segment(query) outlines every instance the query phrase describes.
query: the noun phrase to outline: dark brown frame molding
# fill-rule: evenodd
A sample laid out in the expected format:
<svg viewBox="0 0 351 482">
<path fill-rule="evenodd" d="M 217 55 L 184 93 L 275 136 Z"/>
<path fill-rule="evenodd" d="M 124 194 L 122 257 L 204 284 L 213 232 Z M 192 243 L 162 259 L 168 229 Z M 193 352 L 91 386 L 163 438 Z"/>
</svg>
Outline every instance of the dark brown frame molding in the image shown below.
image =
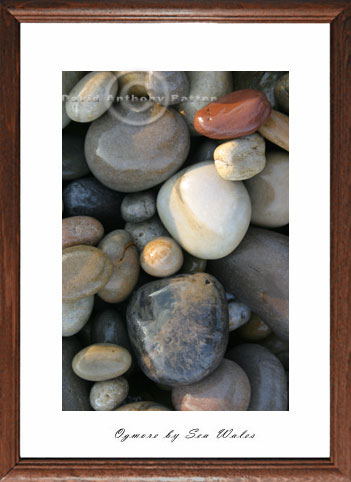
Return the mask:
<svg viewBox="0 0 351 482">
<path fill-rule="evenodd" d="M 0 0 L 0 67 L 1 77 L 0 100 L 0 171 L 1 261 L 0 290 L 0 480 L 5 481 L 140 481 L 159 480 L 176 481 L 204 480 L 220 482 L 229 481 L 242 482 L 351 481 L 351 257 L 349 253 L 351 244 L 351 159 L 351 0 L 312 0 L 305 2 L 297 0 L 216 0 L 196 0 L 192 1 L 178 0 L 135 0 L 131 2 L 120 0 L 21 0 Z M 20 459 L 19 452 L 19 274 L 20 187 L 19 106 L 20 22 L 152 22 L 280 22 L 329 22 L 331 30 L 331 355 L 331 455 L 329 459 L 166 459 L 97 459 Z"/>
</svg>

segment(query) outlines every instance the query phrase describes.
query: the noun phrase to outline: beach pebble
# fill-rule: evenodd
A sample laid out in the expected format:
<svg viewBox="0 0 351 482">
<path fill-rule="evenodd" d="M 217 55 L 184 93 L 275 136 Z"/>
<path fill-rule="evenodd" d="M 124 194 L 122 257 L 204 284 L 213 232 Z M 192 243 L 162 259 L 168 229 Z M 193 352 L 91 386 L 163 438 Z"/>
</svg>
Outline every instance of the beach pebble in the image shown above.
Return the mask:
<svg viewBox="0 0 351 482">
<path fill-rule="evenodd" d="M 94 294 L 104 287 L 112 273 L 112 264 L 108 257 L 99 249 L 95 247 L 80 245 L 64 249 L 62 253 L 62 295 L 63 301 L 76 301 L 80 299 Z"/>
<path fill-rule="evenodd" d="M 160 189 L 157 200 L 157 207 L 158 213 L 163 223 L 173 238 L 188 252 L 194 256 L 204 259 L 217 259 L 225 256 L 234 250 L 242 240 L 250 223 L 251 213 L 250 199 L 243 183 L 227 181 L 220 177 L 213 162 L 207 161 L 189 167 L 180 171 L 166 182 Z"/>
<path fill-rule="evenodd" d="M 205 272 L 206 270 L 207 260 L 202 259 L 191 255 L 190 254 L 185 252 L 183 256 L 184 256 L 184 260 L 183 264 L 181 268 L 181 273 L 186 274 L 191 274 L 201 272 Z"/>
<path fill-rule="evenodd" d="M 131 347 L 126 326 L 120 313 L 113 309 L 107 309 L 103 311 L 97 312 L 92 319 L 91 338 L 92 344 L 101 343 L 110 343 L 124 347 L 131 353 Z"/>
<path fill-rule="evenodd" d="M 62 249 L 72 246 L 79 245 L 96 245 L 103 236 L 104 232 L 104 228 L 100 222 L 94 218 L 87 216 L 75 216 L 73 217 L 69 217 L 62 220 Z"/>
<path fill-rule="evenodd" d="M 243 340 L 251 342 L 256 342 L 261 340 L 265 338 L 270 335 L 272 331 L 257 315 L 253 313 L 250 318 L 249 321 L 239 328 L 238 333 Z"/>
<path fill-rule="evenodd" d="M 272 151 L 266 155 L 266 165 L 263 171 L 254 177 L 246 181 L 245 184 L 250 196 L 252 208 L 251 222 L 256 225 L 264 227 L 274 228 L 283 226 L 289 223 L 289 157 L 287 153 L 280 151 Z"/>
<path fill-rule="evenodd" d="M 123 219 L 127 222 L 135 223 L 139 223 L 147 220 L 154 216 L 156 212 L 156 198 L 155 194 L 151 191 L 144 191 L 125 195 L 121 207 L 121 212 Z"/>
<path fill-rule="evenodd" d="M 251 314 L 251 310 L 246 304 L 239 302 L 230 300 L 228 303 L 229 323 L 229 332 L 233 331 L 237 329 L 246 323 L 247 323 L 250 318 Z"/>
<path fill-rule="evenodd" d="M 287 151 L 289 151 L 289 117 L 281 112 L 276 111 L 272 111 L 268 119 L 258 130 L 261 135 L 271 142 L 277 145 Z"/>
<path fill-rule="evenodd" d="M 274 92 L 276 100 L 280 109 L 287 114 L 289 114 L 289 72 L 282 77 L 278 80 L 275 86 Z"/>
<path fill-rule="evenodd" d="M 72 89 L 80 79 L 84 76 L 86 72 L 82 71 L 62 71 L 62 128 L 67 126 L 71 120 L 68 116 L 66 112 L 66 103 L 68 99 L 69 94 Z"/>
<path fill-rule="evenodd" d="M 218 281 L 210 275 L 202 273 L 191 275 L 180 275 L 171 278 L 158 280 L 144 285 L 133 294 L 127 309 L 127 320 L 128 332 L 141 369 L 147 377 L 156 382 L 167 385 L 174 386 L 194 383 L 204 378 L 214 371 L 222 361 L 228 340 L 228 313 L 224 290 Z"/>
<path fill-rule="evenodd" d="M 113 344 L 105 343 L 103 344 L 93 344 L 83 349 L 73 357 L 72 366 L 73 370 L 77 375 L 86 380 L 97 381 L 109 380 L 124 374 L 131 367 L 131 356 L 125 348 Z"/>
<path fill-rule="evenodd" d="M 95 382 L 91 389 L 90 394 L 90 403 L 92 407 L 95 411 L 111 411 L 118 407 L 125 399 L 128 395 L 129 387 L 128 383 L 126 379 L 122 377 L 117 378 L 103 381 Z"/>
<path fill-rule="evenodd" d="M 233 73 L 233 81 L 235 90 L 244 89 L 251 89 L 258 90 L 264 93 L 266 96 L 273 109 L 276 109 L 278 106 L 277 101 L 275 97 L 275 88 L 277 81 L 286 73 L 283 71 L 237 71 Z"/>
<path fill-rule="evenodd" d="M 195 113 L 214 100 L 225 95 L 232 91 L 232 74 L 228 71 L 191 71 L 187 73 L 190 84 L 190 89 L 188 99 L 174 106 L 185 119 L 190 130 L 191 135 L 196 136 L 200 134 L 195 130 L 193 124 Z"/>
<path fill-rule="evenodd" d="M 251 388 L 251 397 L 250 404 L 248 408 L 249 411 L 286 411 L 288 402 L 287 381 L 285 371 L 280 361 L 267 349 L 257 344 L 244 344 L 235 347 L 228 352 L 226 356 L 238 364 L 245 372 L 249 379 Z"/>
<path fill-rule="evenodd" d="M 122 227 L 123 223 L 120 210 L 123 197 L 121 193 L 112 190 L 103 185 L 94 178 L 90 176 L 77 180 L 73 181 L 66 186 L 63 191 L 63 198 L 66 216 L 90 216 L 96 219 L 102 223 L 106 231 L 110 231 Z"/>
<path fill-rule="evenodd" d="M 62 134 L 62 177 L 63 181 L 70 181 L 84 176 L 90 173 L 90 171 L 85 159 L 84 148 L 84 136 L 68 133 L 64 131 Z"/>
<path fill-rule="evenodd" d="M 118 303 L 125 300 L 132 291 L 137 283 L 140 269 L 137 249 L 130 234 L 124 230 L 116 230 L 105 236 L 98 246 L 107 256 L 110 260 L 113 266 L 112 274 L 108 281 L 98 293 L 99 297 L 109 303 Z"/>
<path fill-rule="evenodd" d="M 145 84 L 148 95 L 156 102 L 162 105 L 172 105 L 177 104 L 182 101 L 182 98 L 188 96 L 190 87 L 189 85 L 189 81 L 185 72 L 179 71 L 148 71 L 145 78 Z"/>
<path fill-rule="evenodd" d="M 249 380 L 243 369 L 231 360 L 224 359 L 219 367 L 210 375 L 197 383 L 173 388 L 172 393 L 172 402 L 176 410 L 181 411 L 243 411 L 247 410 L 249 405 L 251 392 Z"/>
<path fill-rule="evenodd" d="M 219 175 L 224 179 L 234 181 L 239 181 L 248 179 L 254 176 L 263 170 L 266 164 L 265 149 L 265 143 L 263 138 L 259 134 L 256 133 L 246 136 L 220 144 L 216 149 L 214 153 L 215 166 Z"/>
<path fill-rule="evenodd" d="M 238 248 L 233 252 L 224 258 L 208 262 L 207 270 L 217 278 L 228 292 L 232 292 L 267 324 L 283 340 L 288 340 L 289 325 L 289 238 L 284 235 L 263 229 L 250 227 Z"/>
<path fill-rule="evenodd" d="M 137 223 L 132 223 L 128 222 L 125 226 L 125 230 L 130 233 L 136 246 L 139 251 L 142 251 L 148 242 L 149 242 L 156 237 L 165 236 L 169 235 L 167 231 L 161 222 L 157 215 L 143 222 Z"/>
<path fill-rule="evenodd" d="M 77 376 L 72 369 L 72 361 L 74 357 L 82 348 L 80 343 L 74 336 L 70 337 L 62 338 L 62 411 L 91 411 L 89 400 L 90 383 Z"/>
<path fill-rule="evenodd" d="M 117 78 L 119 87 L 118 96 L 122 96 L 124 97 L 129 94 L 129 95 L 142 96 L 147 96 L 147 92 L 146 90 L 145 83 L 147 71 L 113 71 Z"/>
<path fill-rule="evenodd" d="M 228 139 L 246 136 L 253 133 L 268 120 L 271 111 L 271 107 L 264 93 L 256 90 L 246 89 L 232 92 L 207 105 L 198 111 L 194 118 L 194 128 L 200 134 L 213 139 Z"/>
<path fill-rule="evenodd" d="M 170 409 L 160 404 L 154 402 L 144 401 L 140 401 L 138 402 L 130 403 L 122 406 L 116 409 L 116 411 L 170 411 Z"/>
<path fill-rule="evenodd" d="M 140 263 L 145 272 L 156 277 L 165 277 L 173 275 L 179 271 L 183 263 L 183 254 L 181 249 L 177 243 L 172 238 L 166 237 L 156 237 L 146 245 L 143 250 L 140 257 Z"/>
<path fill-rule="evenodd" d="M 151 107 L 146 110 L 138 112 L 126 106 L 122 103 L 111 109 L 107 113 L 91 124 L 85 139 L 85 153 L 88 166 L 95 177 L 103 184 L 112 189 L 122 192 L 135 192 L 147 189 L 161 183 L 179 169 L 187 157 L 190 145 L 189 131 L 182 117 L 175 111 L 150 102 Z"/>
<path fill-rule="evenodd" d="M 289 345 L 288 341 L 284 341 L 279 338 L 272 332 L 269 336 L 258 342 L 260 344 L 265 347 L 273 353 L 281 362 L 286 370 L 290 369 L 289 368 Z"/>
<path fill-rule="evenodd" d="M 62 302 L 62 336 L 71 336 L 79 332 L 89 319 L 93 309 L 94 303 L 94 296 L 88 296 L 77 301 L 69 302 Z"/>
</svg>

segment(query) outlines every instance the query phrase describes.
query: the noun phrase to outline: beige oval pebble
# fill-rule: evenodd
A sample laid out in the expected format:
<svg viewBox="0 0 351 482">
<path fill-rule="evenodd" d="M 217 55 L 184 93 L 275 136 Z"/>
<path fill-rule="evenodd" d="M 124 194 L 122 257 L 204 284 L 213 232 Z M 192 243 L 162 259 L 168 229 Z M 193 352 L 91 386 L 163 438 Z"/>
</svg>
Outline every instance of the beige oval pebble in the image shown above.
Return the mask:
<svg viewBox="0 0 351 482">
<path fill-rule="evenodd" d="M 88 320 L 90 316 L 93 309 L 94 303 L 94 296 L 89 296 L 76 301 L 62 303 L 62 336 L 71 336 L 77 333 L 81 330 Z"/>
<path fill-rule="evenodd" d="M 260 134 L 273 143 L 289 152 L 289 117 L 286 115 L 280 112 L 272 110 L 271 114 L 266 123 L 261 126 L 258 130 Z"/>
<path fill-rule="evenodd" d="M 141 402 L 136 402 L 128 404 L 116 409 L 116 411 L 170 411 L 170 409 L 160 404 L 154 402 L 144 401 L 139 401 Z"/>
<path fill-rule="evenodd" d="M 181 249 L 177 243 L 172 238 L 166 237 L 157 237 L 150 241 L 144 248 L 142 254 L 141 252 L 140 261 L 141 265 L 145 272 L 146 272 L 152 276 L 159 277 L 166 277 L 176 273 L 182 267 L 183 261 L 183 254 Z"/>
<path fill-rule="evenodd" d="M 242 137 L 220 144 L 214 152 L 215 165 L 218 173 L 223 179 L 235 181 L 245 180 L 254 176 L 263 170 L 266 162 L 265 153 L 265 141 L 259 134 L 255 133 L 251 135 Z"/>
<path fill-rule="evenodd" d="M 72 365 L 73 371 L 82 378 L 91 381 L 100 381 L 112 379 L 124 374 L 131 367 L 131 356 L 127 350 L 120 346 L 108 343 L 102 343 L 100 344 L 94 344 L 87 347 L 82 350 L 73 358 Z"/>
<path fill-rule="evenodd" d="M 118 85 L 116 76 L 111 72 L 105 71 L 99 72 L 95 71 L 87 74 L 76 84 L 70 92 L 69 97 L 66 103 L 66 112 L 69 118 L 77 122 L 90 122 L 100 117 L 103 113 L 107 111 L 112 104 L 117 92 Z"/>
<path fill-rule="evenodd" d="M 79 245 L 96 245 L 103 236 L 104 232 L 104 228 L 100 222 L 94 218 L 89 216 L 72 216 L 74 217 L 69 217 L 62 220 L 62 249 L 72 246 Z"/>
<path fill-rule="evenodd" d="M 94 247 L 80 245 L 64 249 L 62 255 L 62 295 L 63 301 L 76 301 L 80 299 L 94 294 L 104 287 L 112 273 L 112 263 L 104 253 L 99 249 Z"/>
<path fill-rule="evenodd" d="M 112 275 L 102 290 L 97 293 L 104 301 L 111 303 L 119 303 L 127 298 L 134 288 L 138 280 L 139 274 L 139 262 L 137 249 L 130 234 L 124 230 L 115 230 L 110 233 L 100 242 L 99 247 L 108 257 L 112 263 L 113 267 Z"/>
<path fill-rule="evenodd" d="M 249 380 L 246 374 L 239 365 L 229 360 L 225 359 L 214 372 L 204 379 L 196 383 L 190 385 L 175 387 L 172 391 L 172 401 L 175 408 L 180 411 L 247 411 L 250 401 L 251 390 Z"/>
<path fill-rule="evenodd" d="M 287 153 L 278 151 L 269 153 L 267 155 L 266 167 L 261 173 L 245 182 L 251 200 L 252 210 L 251 222 L 259 226 L 266 227 L 278 227 L 283 226 L 289 223 L 289 158 Z"/>
<path fill-rule="evenodd" d="M 92 408 L 96 411 L 112 411 L 122 403 L 128 395 L 129 387 L 127 380 L 123 377 L 119 377 L 114 379 L 103 381 L 96 382 L 92 387 L 90 393 L 90 403 Z"/>
</svg>

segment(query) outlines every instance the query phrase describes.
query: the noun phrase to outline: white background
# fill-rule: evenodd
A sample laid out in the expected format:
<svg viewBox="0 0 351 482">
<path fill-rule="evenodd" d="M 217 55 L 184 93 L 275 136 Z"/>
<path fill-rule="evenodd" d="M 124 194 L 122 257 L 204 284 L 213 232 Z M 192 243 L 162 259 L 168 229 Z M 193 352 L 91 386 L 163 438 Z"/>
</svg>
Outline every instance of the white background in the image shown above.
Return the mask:
<svg viewBox="0 0 351 482">
<path fill-rule="evenodd" d="M 21 337 L 21 411 L 20 452 L 22 457 L 324 457 L 329 457 L 329 24 L 21 24 Z M 61 412 L 61 70 L 177 70 L 290 70 L 290 78 L 290 412 Z M 159 439 L 121 442 L 113 437 L 121 426 L 129 433 L 160 433 Z M 245 430 L 256 435 L 254 439 L 216 439 L 215 434 L 222 428 L 232 428 L 239 433 Z M 201 433 L 211 435 L 206 439 L 185 439 L 184 435 L 192 428 L 199 428 Z M 182 435 L 173 443 L 161 437 L 171 429 Z"/>
</svg>

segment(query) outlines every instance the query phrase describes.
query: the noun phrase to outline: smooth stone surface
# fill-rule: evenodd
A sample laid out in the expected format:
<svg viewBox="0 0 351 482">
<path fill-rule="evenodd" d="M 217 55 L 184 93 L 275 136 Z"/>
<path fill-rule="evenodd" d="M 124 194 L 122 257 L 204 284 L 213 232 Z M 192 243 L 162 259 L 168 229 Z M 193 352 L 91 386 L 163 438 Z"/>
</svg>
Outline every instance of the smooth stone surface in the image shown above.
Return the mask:
<svg viewBox="0 0 351 482">
<path fill-rule="evenodd" d="M 248 411 L 286 411 L 288 402 L 287 381 L 284 369 L 280 361 L 267 349 L 257 344 L 243 344 L 234 348 L 227 353 L 227 357 L 237 363 L 245 372 L 249 379 L 251 387 L 251 399 Z"/>
<path fill-rule="evenodd" d="M 277 81 L 274 91 L 275 97 L 277 101 L 278 105 L 281 110 L 287 114 L 289 114 L 289 73 L 287 73 Z"/>
<path fill-rule="evenodd" d="M 103 184 L 112 189 L 123 192 L 135 192 L 144 190 L 157 185 L 167 179 L 180 168 L 187 156 L 190 145 L 189 131 L 182 117 L 175 111 L 151 103 L 152 107 L 142 112 L 136 112 L 119 104 L 97 120 L 92 123 L 88 131 L 85 142 L 85 153 L 88 165 L 95 177 Z M 154 120 L 159 113 L 163 113 L 158 119 Z M 140 125 L 132 125 L 136 122 Z"/>
<path fill-rule="evenodd" d="M 249 306 L 280 338 L 287 340 L 289 331 L 289 240 L 287 236 L 263 229 L 250 227 L 243 241 L 236 250 L 224 258 L 208 263 L 208 269 L 223 285 L 226 291 L 232 293 Z"/>
<path fill-rule="evenodd" d="M 104 381 L 96 382 L 92 387 L 90 393 L 90 403 L 92 407 L 95 411 L 111 411 L 118 407 L 125 399 L 128 395 L 129 387 L 127 380 L 122 377 Z"/>
<path fill-rule="evenodd" d="M 179 71 L 150 71 L 146 73 L 145 84 L 148 95 L 156 102 L 162 105 L 172 105 L 180 103 L 183 99 L 181 98 L 188 96 L 190 87 L 188 78 L 185 72 Z"/>
<path fill-rule="evenodd" d="M 268 140 L 273 143 L 277 145 L 287 151 L 289 151 L 289 116 L 277 111 L 273 111 L 268 119 L 259 129 L 259 133 Z"/>
<path fill-rule="evenodd" d="M 88 346 L 76 354 L 72 362 L 73 371 L 79 376 L 84 379 L 92 381 L 103 381 L 118 377 L 126 372 L 131 367 L 131 356 L 125 348 L 117 345 L 106 343 L 101 343 Z"/>
<path fill-rule="evenodd" d="M 116 76 L 112 72 L 104 71 L 93 71 L 84 76 L 72 89 L 69 94 L 69 98 L 66 102 L 66 112 L 69 118 L 77 122 L 91 122 L 97 119 L 109 109 L 113 102 L 116 96 L 118 85 Z"/>
<path fill-rule="evenodd" d="M 108 257 L 113 265 L 113 269 L 111 277 L 103 288 L 97 294 L 105 301 L 111 303 L 118 303 L 125 300 L 132 291 L 137 283 L 140 269 L 137 249 L 130 234 L 124 230 L 117 230 L 110 233 L 99 243 L 99 247 Z"/>
<path fill-rule="evenodd" d="M 117 78 L 119 87 L 118 96 L 134 95 L 137 96 L 147 96 L 147 92 L 146 90 L 145 83 L 147 71 L 113 71 Z"/>
<path fill-rule="evenodd" d="M 72 362 L 73 358 L 81 349 L 81 345 L 76 337 L 62 338 L 62 411 L 91 411 L 89 400 L 90 383 L 77 376 L 72 369 Z"/>
<path fill-rule="evenodd" d="M 200 134 L 194 129 L 193 121 L 196 113 L 205 106 L 214 100 L 225 95 L 232 91 L 232 76 L 231 72 L 225 71 L 190 71 L 186 73 L 190 83 L 190 89 L 188 99 L 175 106 L 176 108 L 186 121 L 190 131 L 191 135 L 196 136 Z"/>
<path fill-rule="evenodd" d="M 237 71 L 233 73 L 233 77 L 234 87 L 236 90 L 241 89 L 253 89 L 261 91 L 265 94 L 267 98 L 273 109 L 275 109 L 278 107 L 276 98 L 275 97 L 275 88 L 276 82 L 286 73 L 283 71 Z"/>
<path fill-rule="evenodd" d="M 123 219 L 127 222 L 137 223 L 145 221 L 149 219 L 156 214 L 156 198 L 155 194 L 151 191 L 145 191 L 136 193 L 128 194 L 123 199 L 121 207 L 121 212 Z"/>
<path fill-rule="evenodd" d="M 141 402 L 136 402 L 127 404 L 122 406 L 121 407 L 116 409 L 116 411 L 171 411 L 170 409 L 160 404 L 153 402 L 143 401 L 139 401 Z"/>
<path fill-rule="evenodd" d="M 181 275 L 174 277 L 155 281 L 142 286 L 133 295 L 127 309 L 127 323 L 129 335 L 140 366 L 145 375 L 155 382 L 172 386 L 194 383 L 204 378 L 214 371 L 222 361 L 228 340 L 228 313 L 224 290 L 218 281 L 210 275 L 202 273 L 191 275 Z"/>
<path fill-rule="evenodd" d="M 194 384 L 172 388 L 172 402 L 176 410 L 181 411 L 246 411 L 249 405 L 251 392 L 249 380 L 247 376 L 240 366 L 230 360 L 224 359 L 219 367 L 210 375 L 204 379 Z"/>
<path fill-rule="evenodd" d="M 249 321 L 251 314 L 251 310 L 246 304 L 231 300 L 228 302 L 229 324 L 229 332 L 233 331 L 237 329 Z"/>
<path fill-rule="evenodd" d="M 183 264 L 181 268 L 181 273 L 184 274 L 191 274 L 195 273 L 204 272 L 206 271 L 207 262 L 208 261 L 203 259 L 193 256 L 188 253 L 184 253 L 184 260 Z"/>
<path fill-rule="evenodd" d="M 204 259 L 216 259 L 227 255 L 237 247 L 243 238 L 249 225 L 251 216 L 251 206 L 250 199 L 243 183 L 227 181 L 221 178 L 217 172 L 214 163 L 209 160 L 189 167 L 179 172 L 165 183 L 160 189 L 157 200 L 157 209 L 161 220 L 173 238 L 188 252 L 194 256 Z"/>
<path fill-rule="evenodd" d="M 112 273 L 112 263 L 108 258 L 101 250 L 94 247 L 81 245 L 64 249 L 62 253 L 62 297 L 63 301 L 76 301 L 80 299 L 94 294 L 104 287 Z"/>
<path fill-rule="evenodd" d="M 238 332 L 241 338 L 247 341 L 256 342 L 261 340 L 265 338 L 272 333 L 272 331 L 269 326 L 264 323 L 257 315 L 253 313 L 250 318 L 249 321 L 239 328 Z"/>
<path fill-rule="evenodd" d="M 239 181 L 248 179 L 256 175 L 264 169 L 266 163 L 265 150 L 265 143 L 263 138 L 259 134 L 256 133 L 246 136 L 220 144 L 216 149 L 214 153 L 215 166 L 219 175 L 224 179 L 234 181 Z"/>
<path fill-rule="evenodd" d="M 123 195 L 106 187 L 92 177 L 87 177 L 73 181 L 64 188 L 63 193 L 63 198 L 66 216 L 77 216 L 81 215 L 90 216 L 101 222 L 107 231 L 121 227 L 124 223 L 120 212 Z"/>
<path fill-rule="evenodd" d="M 69 123 L 71 119 L 67 116 L 65 105 L 69 94 L 71 90 L 76 84 L 85 74 L 87 72 L 81 71 L 62 71 L 62 128 L 66 127 Z"/>
<path fill-rule="evenodd" d="M 90 173 L 90 171 L 85 159 L 84 148 L 84 144 L 85 140 L 83 136 L 72 134 L 64 131 L 62 134 L 62 177 L 63 181 L 70 181 L 84 176 Z"/>
<path fill-rule="evenodd" d="M 90 297 L 83 298 L 77 301 L 62 303 L 62 337 L 71 336 L 79 332 L 83 327 L 89 319 L 93 309 L 94 303 L 94 296 L 88 296 Z"/>
<path fill-rule="evenodd" d="M 62 220 L 62 249 L 72 246 L 79 245 L 96 245 L 103 236 L 104 232 L 104 228 L 100 222 L 94 218 L 87 216 L 75 216 L 73 217 L 69 217 Z"/>
<path fill-rule="evenodd" d="M 198 111 L 194 118 L 194 128 L 200 134 L 213 139 L 228 139 L 246 136 L 253 133 L 268 120 L 271 111 L 271 107 L 266 97 L 261 91 L 246 89 L 232 92 L 207 105 Z"/>
<path fill-rule="evenodd" d="M 152 276 L 159 277 L 165 277 L 173 275 L 179 271 L 183 263 L 183 254 L 181 249 L 177 243 L 172 238 L 166 237 L 156 237 L 146 245 L 143 250 L 140 257 L 140 264 L 144 271 Z"/>
<path fill-rule="evenodd" d="M 142 251 L 148 242 L 149 242 L 156 237 L 164 236 L 168 236 L 168 233 L 158 216 L 155 216 L 144 222 L 136 223 L 132 223 L 128 222 L 125 226 L 125 230 L 130 233 L 136 246 L 139 251 Z"/>
<path fill-rule="evenodd" d="M 274 228 L 283 226 L 289 223 L 289 157 L 287 153 L 279 151 L 274 151 L 267 154 L 266 159 L 266 165 L 263 171 L 254 177 L 245 182 L 251 200 L 252 208 L 251 222 L 258 226 Z"/>
<path fill-rule="evenodd" d="M 214 160 L 214 153 L 218 145 L 217 141 L 216 141 L 212 139 L 208 139 L 204 138 L 200 145 L 195 152 L 194 157 L 196 160 L 196 162 L 201 162 L 209 160 Z"/>
</svg>

